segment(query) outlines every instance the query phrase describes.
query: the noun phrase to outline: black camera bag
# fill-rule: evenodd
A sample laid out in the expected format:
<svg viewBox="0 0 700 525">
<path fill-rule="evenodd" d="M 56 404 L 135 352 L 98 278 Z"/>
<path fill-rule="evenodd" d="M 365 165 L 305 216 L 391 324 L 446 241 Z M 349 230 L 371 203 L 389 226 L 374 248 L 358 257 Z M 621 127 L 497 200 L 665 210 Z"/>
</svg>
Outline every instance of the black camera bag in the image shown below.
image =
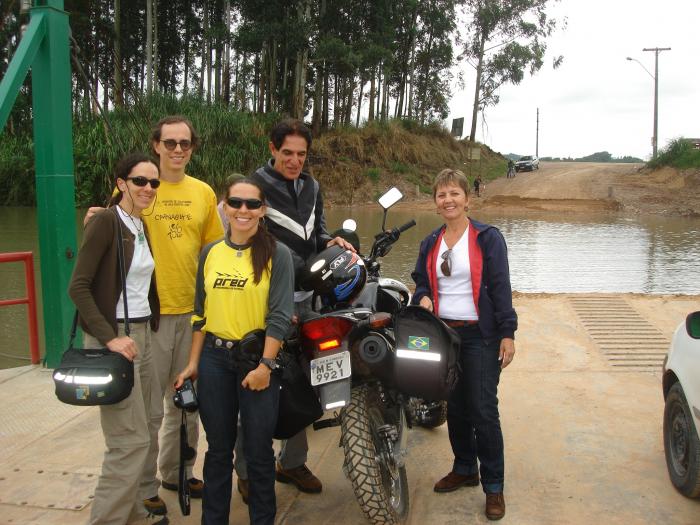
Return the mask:
<svg viewBox="0 0 700 525">
<path fill-rule="evenodd" d="M 399 391 L 410 396 L 432 401 L 446 400 L 456 385 L 460 372 L 459 363 L 460 339 L 457 333 L 429 311 L 419 306 L 408 305 L 396 317 L 394 323 L 396 342 L 396 356 L 394 362 L 394 384 Z"/>
<path fill-rule="evenodd" d="M 53 373 L 56 397 L 63 403 L 82 406 L 105 405 L 118 403 L 130 395 L 134 383 L 134 370 L 133 363 L 120 354 L 113 352 L 106 348 L 94 349 L 75 348 L 71 346 L 64 353 L 60 363 Z M 101 380 L 96 378 L 112 378 L 107 382 L 100 384 Z"/>
<path fill-rule="evenodd" d="M 53 373 L 56 397 L 62 402 L 70 405 L 89 406 L 115 404 L 129 397 L 134 384 L 134 368 L 133 363 L 120 354 L 112 351 L 105 347 L 96 349 L 74 348 L 74 342 L 77 330 L 78 316 L 77 310 L 74 316 L 68 348 L 62 356 L 60 363 Z M 117 246 L 123 294 L 125 333 L 129 335 L 128 307 L 126 293 L 126 274 L 124 258 L 121 220 L 117 215 L 116 219 L 118 228 Z"/>
</svg>

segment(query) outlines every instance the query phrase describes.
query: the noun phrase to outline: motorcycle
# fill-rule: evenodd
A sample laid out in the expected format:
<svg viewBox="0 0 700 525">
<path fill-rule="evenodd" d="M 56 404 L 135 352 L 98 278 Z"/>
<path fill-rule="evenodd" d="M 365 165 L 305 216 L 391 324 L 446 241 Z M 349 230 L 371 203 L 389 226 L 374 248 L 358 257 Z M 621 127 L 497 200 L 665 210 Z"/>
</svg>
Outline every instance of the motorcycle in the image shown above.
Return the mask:
<svg viewBox="0 0 700 525">
<path fill-rule="evenodd" d="M 405 464 L 407 453 L 407 432 L 409 425 L 427 421 L 436 427 L 447 413 L 443 402 L 434 405 L 406 395 L 395 388 L 392 373 L 396 350 L 394 328 L 395 318 L 410 301 L 410 292 L 406 285 L 396 280 L 381 277 L 379 259 L 387 254 L 403 232 L 416 225 L 413 220 L 397 228 L 385 230 L 387 211 L 402 198 L 400 191 L 394 187 L 378 199 L 384 211 L 381 232 L 375 236 L 369 255 L 360 255 L 358 238 L 350 224 L 344 224 L 344 237 L 356 246 L 357 253 L 334 246 L 323 251 L 309 263 L 304 287 L 313 291 L 314 314 L 301 320 L 301 348 L 308 360 L 311 384 L 316 388 L 324 410 L 337 410 L 332 417 L 314 423 L 314 430 L 340 425 L 340 443 L 344 452 L 344 472 L 351 482 L 355 496 L 365 517 L 374 524 L 398 524 L 405 520 L 409 507 L 409 495 Z"/>
</svg>

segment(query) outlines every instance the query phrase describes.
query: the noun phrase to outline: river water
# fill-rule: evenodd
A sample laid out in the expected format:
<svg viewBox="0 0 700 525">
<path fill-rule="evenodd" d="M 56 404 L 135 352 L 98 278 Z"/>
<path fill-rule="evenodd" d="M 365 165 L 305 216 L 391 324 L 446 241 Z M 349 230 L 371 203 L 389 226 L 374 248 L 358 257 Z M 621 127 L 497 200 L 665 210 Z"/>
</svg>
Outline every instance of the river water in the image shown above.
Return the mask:
<svg viewBox="0 0 700 525">
<path fill-rule="evenodd" d="M 500 214 L 476 212 L 473 218 L 498 226 L 508 243 L 511 278 L 514 290 L 525 292 L 626 292 L 657 294 L 700 294 L 700 219 L 652 216 L 631 216 L 619 214 L 574 214 L 554 213 Z M 382 274 L 411 284 L 410 273 L 414 266 L 420 241 L 433 229 L 441 224 L 440 217 L 433 212 L 404 209 L 389 210 L 387 227 L 394 227 L 415 218 L 417 226 L 404 233 L 389 255 L 383 260 Z M 40 297 L 40 272 L 36 210 L 29 208 L 0 207 L 0 252 L 31 251 L 35 252 L 35 267 L 38 291 Z M 0 326 L 3 336 L 0 340 L 0 368 L 27 364 L 29 352 L 26 331 L 26 305 L 0 307 Z M 346 217 L 356 218 L 363 251 L 368 251 L 374 234 L 380 230 L 382 217 L 378 207 L 328 209 L 326 213 L 329 231 L 338 227 Z M 24 275 L 21 263 L 0 264 L 0 299 L 24 297 Z M 38 314 L 41 327 L 43 314 L 40 307 Z"/>
</svg>

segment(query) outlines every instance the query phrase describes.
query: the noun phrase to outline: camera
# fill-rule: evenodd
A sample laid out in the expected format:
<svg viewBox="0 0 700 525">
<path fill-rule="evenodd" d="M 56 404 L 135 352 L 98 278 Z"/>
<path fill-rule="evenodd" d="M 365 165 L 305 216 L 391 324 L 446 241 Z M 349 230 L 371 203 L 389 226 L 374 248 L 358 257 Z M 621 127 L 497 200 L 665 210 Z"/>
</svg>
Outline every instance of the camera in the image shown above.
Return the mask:
<svg viewBox="0 0 700 525">
<path fill-rule="evenodd" d="M 187 378 L 179 388 L 177 388 L 173 397 L 173 401 L 176 407 L 191 412 L 197 411 L 198 405 L 195 389 L 191 379 Z"/>
</svg>

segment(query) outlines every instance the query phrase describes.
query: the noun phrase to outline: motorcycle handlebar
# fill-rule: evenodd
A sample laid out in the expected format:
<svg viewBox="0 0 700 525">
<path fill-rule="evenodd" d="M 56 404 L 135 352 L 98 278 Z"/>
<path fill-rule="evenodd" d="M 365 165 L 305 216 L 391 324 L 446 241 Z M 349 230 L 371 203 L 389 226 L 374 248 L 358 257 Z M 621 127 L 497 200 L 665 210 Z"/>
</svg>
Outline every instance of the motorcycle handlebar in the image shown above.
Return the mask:
<svg viewBox="0 0 700 525">
<path fill-rule="evenodd" d="M 398 231 L 401 232 L 403 232 L 411 228 L 416 225 L 416 224 L 415 220 L 410 220 L 410 221 L 399 227 L 398 226 Z"/>
</svg>

